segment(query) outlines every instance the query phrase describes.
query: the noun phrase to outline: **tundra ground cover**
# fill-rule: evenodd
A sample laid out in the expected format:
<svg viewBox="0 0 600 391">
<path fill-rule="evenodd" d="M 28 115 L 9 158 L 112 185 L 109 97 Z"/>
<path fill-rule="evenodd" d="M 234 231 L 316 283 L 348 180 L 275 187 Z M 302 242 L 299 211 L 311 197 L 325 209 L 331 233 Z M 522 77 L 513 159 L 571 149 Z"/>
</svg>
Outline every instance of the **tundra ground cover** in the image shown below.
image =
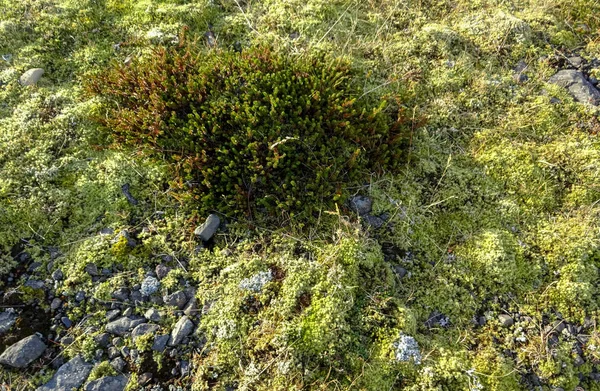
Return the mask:
<svg viewBox="0 0 600 391">
<path fill-rule="evenodd" d="M 600 76 L 599 1 L 249 1 L 77 1 L 65 0 L 0 2 L 0 55 L 0 269 L 3 306 L 14 308 L 15 321 L 0 338 L 2 349 L 38 331 L 49 348 L 26 369 L 0 368 L 0 380 L 13 389 L 34 389 L 60 374 L 61 364 L 81 357 L 95 367 L 77 387 L 124 373 L 131 389 L 162 387 L 232 390 L 458 390 L 599 389 L 598 287 L 600 170 L 597 108 L 574 100 L 567 90 L 547 82 L 559 69 L 578 69 L 591 81 Z M 193 231 L 207 217 L 186 193 L 172 187 L 171 163 L 140 148 L 111 146 L 110 134 L 93 120 L 108 113 L 102 99 L 87 96 L 82 86 L 114 61 L 127 62 L 150 55 L 156 46 L 174 46 L 183 27 L 200 37 L 200 50 L 243 50 L 265 44 L 290 57 L 318 53 L 345 59 L 356 70 L 352 82 L 364 101 L 375 106 L 385 96 L 395 96 L 415 125 L 409 132 L 406 160 L 393 172 L 365 172 L 361 179 L 346 184 L 345 194 L 370 197 L 373 207 L 357 212 L 343 199 L 303 226 L 274 227 L 252 224 L 242 216 L 220 214 L 223 223 L 210 243 L 199 242 Z M 29 68 L 44 68 L 44 76 L 33 86 L 21 86 L 18 78 Z M 121 331 L 115 321 L 143 321 L 146 328 Z M 168 335 L 162 350 L 156 348 L 156 336 Z M 32 315 L 35 311 L 45 315 L 47 322 Z M 13 319 L 5 310 L 1 321 Z"/>
</svg>

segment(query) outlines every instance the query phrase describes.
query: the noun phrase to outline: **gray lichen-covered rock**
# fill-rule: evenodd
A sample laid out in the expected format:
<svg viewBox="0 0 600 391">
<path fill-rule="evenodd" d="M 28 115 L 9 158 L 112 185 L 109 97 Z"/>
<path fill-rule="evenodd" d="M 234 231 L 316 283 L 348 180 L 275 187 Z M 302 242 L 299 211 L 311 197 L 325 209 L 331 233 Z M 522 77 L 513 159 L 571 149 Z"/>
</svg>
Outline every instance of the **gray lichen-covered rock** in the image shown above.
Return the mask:
<svg viewBox="0 0 600 391">
<path fill-rule="evenodd" d="M 146 323 L 146 319 L 142 317 L 122 317 L 107 324 L 106 327 L 106 331 L 114 335 L 123 336 L 129 331 L 141 324 Z"/>
<path fill-rule="evenodd" d="M 264 286 L 273 279 L 271 270 L 267 270 L 269 271 L 260 272 L 248 278 L 242 280 L 239 285 L 240 289 L 253 291 L 254 292 L 260 292 Z"/>
<path fill-rule="evenodd" d="M 85 386 L 84 391 L 120 391 L 124 390 L 128 382 L 128 378 L 124 375 L 117 376 L 106 376 L 96 380 L 90 382 Z"/>
<path fill-rule="evenodd" d="M 158 325 L 154 324 L 149 324 L 145 323 L 139 325 L 134 328 L 131 334 L 132 338 L 135 339 L 144 335 L 149 334 L 156 333 L 160 328 Z"/>
<path fill-rule="evenodd" d="M 157 322 L 161 319 L 161 315 L 159 311 L 158 310 L 154 308 L 150 308 L 145 312 L 144 317 L 150 321 Z"/>
<path fill-rule="evenodd" d="M 38 335 L 34 334 L 21 340 L 10 346 L 0 355 L 0 364 L 7 365 L 16 368 L 24 368 L 43 354 L 46 349 L 46 346 Z"/>
<path fill-rule="evenodd" d="M 32 68 L 23 73 L 21 77 L 19 79 L 20 84 L 24 86 L 35 85 L 39 80 L 44 73 L 44 70 L 41 68 Z"/>
<path fill-rule="evenodd" d="M 184 338 L 191 334 L 194 328 L 194 324 L 187 316 L 183 316 L 176 324 L 171 332 L 171 336 L 168 342 L 168 346 L 175 346 L 181 343 Z"/>
<path fill-rule="evenodd" d="M 586 79 L 582 72 L 574 70 L 562 70 L 553 75 L 549 80 L 550 83 L 555 84 L 567 89 L 571 95 L 575 98 L 576 101 L 589 105 L 593 105 L 596 106 L 600 104 L 600 92 L 588 81 Z"/>
<path fill-rule="evenodd" d="M 504 314 L 500 314 L 498 317 L 498 319 L 500 323 L 503 327 L 508 327 L 513 325 L 514 324 L 514 320 L 510 315 Z"/>
<path fill-rule="evenodd" d="M 206 220 L 203 224 L 195 229 L 194 234 L 199 237 L 203 241 L 207 241 L 211 239 L 214 235 L 219 227 L 221 222 L 219 217 L 215 214 L 210 214 Z"/>
<path fill-rule="evenodd" d="M 149 296 L 157 292 L 160 287 L 160 283 L 156 278 L 151 276 L 147 276 L 142 282 L 140 290 L 140 293 L 144 296 Z"/>
<path fill-rule="evenodd" d="M 70 391 L 78 388 L 82 385 L 89 375 L 92 369 L 93 365 L 84 361 L 82 357 L 78 355 L 65 364 L 60 367 L 51 380 L 42 386 L 38 387 L 36 391 Z"/>
<path fill-rule="evenodd" d="M 1 335 L 7 332 L 13 326 L 17 319 L 17 315 L 12 311 L 7 310 L 1 313 L 0 314 L 0 335 Z"/>
<path fill-rule="evenodd" d="M 413 337 L 406 335 L 401 335 L 399 339 L 394 343 L 395 353 L 395 357 L 397 361 L 403 362 L 408 361 L 412 359 L 416 364 L 421 364 L 421 355 L 419 347 L 417 341 Z"/>
</svg>

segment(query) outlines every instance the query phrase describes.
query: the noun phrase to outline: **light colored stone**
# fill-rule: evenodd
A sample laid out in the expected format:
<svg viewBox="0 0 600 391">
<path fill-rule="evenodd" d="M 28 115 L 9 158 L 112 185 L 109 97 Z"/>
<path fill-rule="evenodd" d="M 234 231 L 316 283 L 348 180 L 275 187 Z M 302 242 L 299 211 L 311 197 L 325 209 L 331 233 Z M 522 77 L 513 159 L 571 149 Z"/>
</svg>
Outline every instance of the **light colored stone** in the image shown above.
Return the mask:
<svg viewBox="0 0 600 391">
<path fill-rule="evenodd" d="M 32 68 L 23 73 L 19 80 L 20 84 L 24 86 L 35 85 L 39 80 L 44 73 L 44 70 L 40 68 Z"/>
</svg>

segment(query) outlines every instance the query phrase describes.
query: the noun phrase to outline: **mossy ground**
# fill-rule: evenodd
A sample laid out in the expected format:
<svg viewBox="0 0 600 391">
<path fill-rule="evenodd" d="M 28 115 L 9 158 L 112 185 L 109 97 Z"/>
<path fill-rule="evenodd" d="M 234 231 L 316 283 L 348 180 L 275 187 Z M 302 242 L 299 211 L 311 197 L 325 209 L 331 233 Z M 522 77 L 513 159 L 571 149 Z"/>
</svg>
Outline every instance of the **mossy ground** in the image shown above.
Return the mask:
<svg viewBox="0 0 600 391">
<path fill-rule="evenodd" d="M 52 246 L 63 254 L 54 261 L 67 276 L 60 286 L 66 298 L 82 288 L 105 300 L 115 286 L 134 285 L 167 254 L 188 261 L 163 284 L 177 286 L 182 278 L 196 286 L 200 303 L 214 303 L 199 327 L 211 349 L 186 353 L 195 365 L 194 373 L 178 383 L 199 389 L 293 390 L 515 390 L 564 388 L 600 389 L 590 375 L 597 372 L 599 339 L 595 326 L 599 318 L 600 216 L 600 127 L 595 110 L 573 101 L 566 91 L 545 83 L 567 56 L 578 54 L 588 61 L 600 57 L 600 2 L 592 0 L 468 1 L 361 1 L 321 0 L 245 2 L 241 1 L 69 0 L 0 0 L 0 54 L 10 55 L 0 65 L 0 273 L 5 277 L 16 264 L 13 254 L 24 249 L 47 270 Z M 289 54 L 322 51 L 346 58 L 363 73 L 354 82 L 365 92 L 361 98 L 376 101 L 388 93 L 401 97 L 407 112 L 428 122 L 412 131 L 408 161 L 399 172 L 382 175 L 365 174 L 363 183 L 348 190 L 373 197 L 375 214 L 388 213 L 388 224 L 379 231 L 366 230 L 342 204 L 302 230 L 292 227 L 275 232 L 230 218 L 229 231 L 218 235 L 213 249 L 197 251 L 192 229 L 206 216 L 199 216 L 193 203 L 168 187 L 169 165 L 132 148 L 104 148 L 103 133 L 88 118 L 104 112 L 98 101 L 84 99 L 80 83 L 109 62 L 147 53 L 157 44 L 170 45 L 184 25 L 205 38 L 206 49 L 268 44 Z M 401 332 L 417 339 L 423 356 L 421 364 L 394 361 L 393 344 Z M 558 319 L 576 325 L 587 325 L 580 353 L 574 350 L 575 336 L 563 335 L 552 345 L 547 325 Z M 258 295 L 238 289 L 241 280 L 270 269 L 275 277 Z M 100 267 L 119 267 L 119 273 L 105 284 L 95 285 L 83 270 L 90 261 Z M 77 338 L 65 355 L 91 354 L 96 347 L 84 330 L 74 329 Z M 26 376 L 6 371 L 0 378 L 17 389 L 31 387 L 47 375 Z M 46 71 L 36 87 L 21 87 L 17 81 L 22 72 L 36 66 Z M 123 228 L 137 232 L 138 247 L 132 248 L 114 239 Z M 72 309 L 72 318 L 103 316 L 92 306 Z M 517 320 L 512 327 L 500 327 L 499 314 L 512 314 Z M 139 205 L 130 205 L 120 188 L 127 182 Z M 445 323 L 425 326 L 432 312 L 444 315 Z M 400 280 L 391 269 L 399 264 L 410 273 Z M 98 235 L 107 226 L 114 234 Z M 514 71 L 521 60 L 527 68 Z M 600 67 L 590 71 L 600 77 Z"/>
</svg>

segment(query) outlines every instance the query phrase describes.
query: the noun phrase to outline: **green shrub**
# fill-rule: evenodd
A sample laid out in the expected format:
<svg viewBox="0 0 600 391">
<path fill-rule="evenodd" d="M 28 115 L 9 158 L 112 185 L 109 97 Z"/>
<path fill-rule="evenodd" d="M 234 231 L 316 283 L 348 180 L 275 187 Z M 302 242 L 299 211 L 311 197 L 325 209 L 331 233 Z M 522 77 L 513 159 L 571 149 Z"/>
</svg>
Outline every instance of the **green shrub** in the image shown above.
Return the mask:
<svg viewBox="0 0 600 391">
<path fill-rule="evenodd" d="M 184 42 L 176 47 L 159 47 L 150 56 L 126 65 L 118 64 L 91 78 L 87 90 L 105 98 L 110 108 L 108 114 L 99 121 L 113 131 L 117 142 L 148 147 L 173 163 L 176 181 L 181 188 L 192 183 L 201 208 L 251 216 L 262 215 L 288 217 L 301 215 L 305 218 L 343 196 L 345 184 L 359 179 L 364 171 L 393 167 L 399 161 L 402 141 L 401 121 L 386 112 L 386 99 L 375 105 L 369 105 L 352 84 L 353 71 L 346 61 L 308 54 L 297 56 L 280 54 L 267 47 L 252 48 L 239 53 L 216 49 L 204 51 Z"/>
</svg>

